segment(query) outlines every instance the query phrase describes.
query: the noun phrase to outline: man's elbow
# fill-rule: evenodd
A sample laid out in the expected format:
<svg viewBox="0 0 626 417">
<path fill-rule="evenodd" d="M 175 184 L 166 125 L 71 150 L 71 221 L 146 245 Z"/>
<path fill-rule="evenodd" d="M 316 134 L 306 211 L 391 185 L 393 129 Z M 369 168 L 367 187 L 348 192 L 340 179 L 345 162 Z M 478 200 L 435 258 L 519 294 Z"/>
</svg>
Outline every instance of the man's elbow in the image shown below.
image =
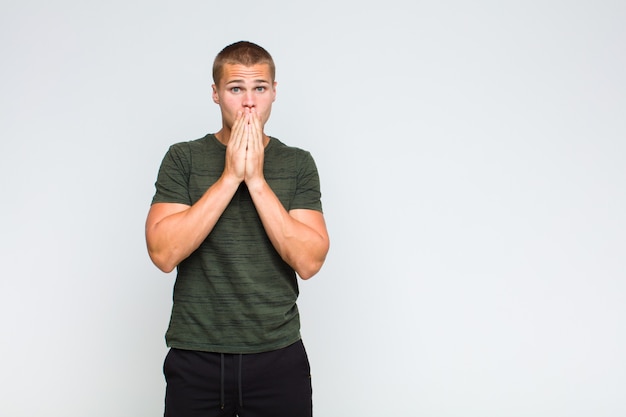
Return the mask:
<svg viewBox="0 0 626 417">
<path fill-rule="evenodd" d="M 311 278 L 318 273 L 321 268 L 321 267 L 316 269 L 315 268 L 311 268 L 296 270 L 296 272 L 301 279 L 306 280 L 310 279 Z"/>
<path fill-rule="evenodd" d="M 307 261 L 309 262 L 304 263 L 297 268 L 296 267 L 296 272 L 301 279 L 306 280 L 310 279 L 318 273 L 321 269 L 323 265 L 325 260 L 325 256 L 314 260 Z"/>
<path fill-rule="evenodd" d="M 149 256 L 154 265 L 160 270 L 165 273 L 170 273 L 176 268 L 177 264 L 163 256 L 159 256 L 159 254 L 148 250 Z"/>
</svg>

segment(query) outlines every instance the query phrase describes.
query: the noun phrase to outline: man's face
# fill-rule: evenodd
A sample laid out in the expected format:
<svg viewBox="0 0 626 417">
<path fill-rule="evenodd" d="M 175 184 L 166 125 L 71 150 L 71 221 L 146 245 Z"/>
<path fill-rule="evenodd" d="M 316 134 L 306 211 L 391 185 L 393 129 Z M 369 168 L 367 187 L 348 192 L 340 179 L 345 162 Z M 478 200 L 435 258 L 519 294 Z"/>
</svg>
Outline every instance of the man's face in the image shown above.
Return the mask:
<svg viewBox="0 0 626 417">
<path fill-rule="evenodd" d="M 220 106 L 224 127 L 231 129 L 236 118 L 238 111 L 243 111 L 247 108 L 254 108 L 261 118 L 262 123 L 264 126 L 270 116 L 272 104 L 276 97 L 276 82 L 271 79 L 269 64 L 257 64 L 249 67 L 239 64 L 226 64 L 223 69 L 223 73 L 218 85 L 213 84 L 213 100 Z"/>
</svg>

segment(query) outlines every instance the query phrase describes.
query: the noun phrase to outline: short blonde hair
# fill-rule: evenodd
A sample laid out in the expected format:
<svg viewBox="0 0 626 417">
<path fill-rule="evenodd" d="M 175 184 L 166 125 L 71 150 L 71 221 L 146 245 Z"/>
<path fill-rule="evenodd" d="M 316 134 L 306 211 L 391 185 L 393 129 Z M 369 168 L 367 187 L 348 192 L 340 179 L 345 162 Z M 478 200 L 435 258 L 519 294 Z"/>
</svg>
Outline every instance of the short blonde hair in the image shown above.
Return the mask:
<svg viewBox="0 0 626 417">
<path fill-rule="evenodd" d="M 258 64 L 268 64 L 270 70 L 271 82 L 275 82 L 275 65 L 272 57 L 265 49 L 258 45 L 247 41 L 239 41 L 227 46 L 219 52 L 214 61 L 213 66 L 213 80 L 216 85 L 219 85 L 223 72 L 224 65 L 229 64 L 238 64 L 246 66 L 252 66 Z"/>
</svg>

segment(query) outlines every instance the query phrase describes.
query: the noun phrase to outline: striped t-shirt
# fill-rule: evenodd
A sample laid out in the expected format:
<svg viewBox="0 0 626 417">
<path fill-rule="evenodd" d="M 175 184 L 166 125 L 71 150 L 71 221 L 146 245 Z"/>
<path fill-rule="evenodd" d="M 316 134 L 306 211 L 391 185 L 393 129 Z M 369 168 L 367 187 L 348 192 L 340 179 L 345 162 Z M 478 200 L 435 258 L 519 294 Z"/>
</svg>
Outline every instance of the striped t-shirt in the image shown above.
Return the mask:
<svg viewBox="0 0 626 417">
<path fill-rule="evenodd" d="M 298 286 L 295 271 L 283 261 L 272 245 L 264 229 L 245 184 L 242 183 L 212 231 L 198 249 L 178 265 L 170 323 L 166 335 L 167 346 L 175 348 L 226 353 L 257 353 L 282 348 L 300 339 L 300 324 L 297 306 Z M 156 182 L 156 191 L 152 203 L 163 202 L 193 205 L 223 173 L 226 148 L 212 133 L 200 139 L 171 146 L 163 159 Z M 285 145 L 276 138 L 271 138 L 265 149 L 264 177 L 287 211 L 295 209 L 322 210 L 319 177 L 314 161 L 309 152 Z"/>
</svg>

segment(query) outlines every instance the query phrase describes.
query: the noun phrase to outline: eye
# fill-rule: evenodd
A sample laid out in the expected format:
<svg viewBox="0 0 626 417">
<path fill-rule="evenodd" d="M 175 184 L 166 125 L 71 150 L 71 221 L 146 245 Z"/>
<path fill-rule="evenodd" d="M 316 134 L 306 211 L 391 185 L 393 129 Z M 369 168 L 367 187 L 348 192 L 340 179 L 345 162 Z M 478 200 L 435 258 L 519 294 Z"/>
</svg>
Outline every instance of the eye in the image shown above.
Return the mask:
<svg viewBox="0 0 626 417">
<path fill-rule="evenodd" d="M 262 86 L 258 86 L 257 88 L 256 86 L 256 91 L 261 93 L 265 91 L 266 89 L 266 87 Z"/>
<path fill-rule="evenodd" d="M 233 87 L 229 90 L 233 93 L 239 93 L 241 90 L 241 88 L 239 87 Z"/>
</svg>

